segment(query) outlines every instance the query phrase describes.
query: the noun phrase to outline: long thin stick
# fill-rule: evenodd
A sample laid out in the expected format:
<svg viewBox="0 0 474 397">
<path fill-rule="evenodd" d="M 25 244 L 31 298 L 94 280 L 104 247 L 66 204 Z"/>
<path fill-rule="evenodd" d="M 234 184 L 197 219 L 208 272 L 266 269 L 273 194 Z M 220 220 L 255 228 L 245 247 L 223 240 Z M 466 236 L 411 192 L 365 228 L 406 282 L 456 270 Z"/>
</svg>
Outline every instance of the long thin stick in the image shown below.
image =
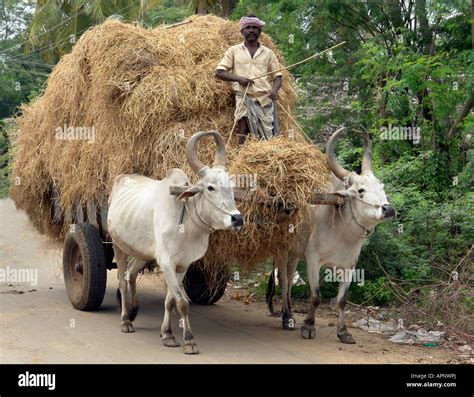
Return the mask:
<svg viewBox="0 0 474 397">
<path fill-rule="evenodd" d="M 346 41 L 344 41 L 340 43 L 323 51 L 306 58 L 301 61 L 300 61 L 288 66 L 280 68 L 280 69 L 263 74 L 254 78 L 251 80 L 255 80 L 266 76 L 278 72 L 285 70 L 303 63 L 308 61 L 321 55 L 346 43 Z"/>
<path fill-rule="evenodd" d="M 186 20 L 173 24 L 161 27 L 160 29 L 167 29 L 171 28 L 185 24 L 190 23 L 193 21 L 191 20 Z"/>
<path fill-rule="evenodd" d="M 240 104 L 239 108 L 238 108 L 236 113 L 237 115 L 239 114 L 245 100 L 246 95 L 250 84 L 248 84 L 243 95 L 242 101 Z M 228 140 L 226 145 L 229 145 L 230 141 L 232 137 L 233 132 L 237 123 L 237 119 L 235 116 L 234 121 L 234 123 L 230 132 Z"/>
<path fill-rule="evenodd" d="M 284 107 L 280 102 L 277 102 L 277 103 L 280 107 L 293 122 L 295 125 L 306 138 L 308 138 L 308 137 L 302 128 L 300 127 L 298 123 L 295 119 Z"/>
<path fill-rule="evenodd" d="M 346 40 L 340 43 L 323 51 L 306 58 L 298 62 L 288 66 L 280 68 L 280 69 L 266 73 L 251 79 L 251 80 L 255 80 L 277 72 L 288 69 L 308 61 L 317 57 L 325 53 L 346 43 Z M 244 93 L 243 99 L 237 111 L 237 115 L 239 113 L 245 99 L 250 84 L 248 84 Z M 237 122 L 235 118 L 234 123 L 228 138 L 227 145 L 229 145 L 235 127 Z M 286 113 L 286 109 L 284 109 Z"/>
</svg>

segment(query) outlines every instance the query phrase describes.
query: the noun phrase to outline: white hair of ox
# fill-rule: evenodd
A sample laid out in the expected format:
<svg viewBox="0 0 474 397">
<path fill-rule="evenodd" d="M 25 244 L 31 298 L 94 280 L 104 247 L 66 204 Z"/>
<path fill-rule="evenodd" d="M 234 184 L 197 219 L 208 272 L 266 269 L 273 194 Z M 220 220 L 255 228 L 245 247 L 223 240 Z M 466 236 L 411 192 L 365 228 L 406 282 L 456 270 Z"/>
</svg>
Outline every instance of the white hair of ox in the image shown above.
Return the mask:
<svg viewBox="0 0 474 397">
<path fill-rule="evenodd" d="M 132 324 L 138 311 L 138 303 L 136 293 L 136 279 L 139 272 L 148 261 L 156 261 L 163 273 L 168 289 L 165 304 L 165 315 L 161 330 L 163 344 L 168 347 L 179 346 L 171 330 L 170 318 L 173 308 L 177 306 L 183 328 L 184 350 L 186 354 L 198 354 L 198 348 L 194 340 L 188 318 L 189 306 L 182 284 L 183 279 L 190 264 L 203 257 L 208 248 L 210 234 L 213 230 L 230 229 L 239 230 L 243 224 L 242 216 L 235 206 L 233 188 L 226 170 L 226 156 L 224 140 L 217 131 L 195 133 L 189 140 L 186 150 L 186 158 L 191 167 L 199 176 L 199 181 L 191 187 L 189 179 L 181 169 L 171 169 L 163 180 L 156 180 L 140 175 L 119 175 L 115 180 L 109 201 L 108 230 L 114 245 L 115 256 L 118 264 L 119 288 L 118 295 L 122 309 L 121 330 L 126 333 L 134 332 Z M 212 136 L 217 144 L 217 152 L 213 167 L 206 166 L 198 160 L 196 150 L 197 142 L 205 136 Z M 169 189 L 174 185 L 190 186 L 178 197 L 172 196 Z M 132 256 L 133 260 L 128 265 L 126 256 Z"/>
<path fill-rule="evenodd" d="M 310 308 L 301 331 L 303 338 L 315 338 L 314 320 L 315 310 L 320 302 L 319 280 L 321 267 L 349 270 L 348 275 L 355 269 L 366 233 L 374 228 L 378 224 L 393 217 L 396 213 L 390 205 L 382 184 L 372 172 L 370 139 L 368 133 L 364 130 L 364 151 L 361 174 L 347 171 L 337 162 L 334 151 L 335 144 L 344 130 L 343 128 L 335 132 L 328 141 L 327 150 L 328 163 L 332 172 L 330 191 L 344 198 L 344 204 L 338 208 L 323 205 L 311 206 L 301 232 L 297 237 L 296 244 L 287 252 L 279 252 L 275 257 L 275 265 L 278 269 L 283 304 L 282 315 L 283 329 L 294 329 L 294 320 L 291 313 L 290 299 L 291 295 L 291 283 L 299 258 L 305 259 L 307 264 L 307 272 L 311 295 Z M 352 277 L 348 277 L 340 283 L 337 298 L 339 317 L 337 333 L 343 343 L 355 343 L 344 323 L 344 311 L 346 296 Z M 272 292 L 274 280 L 270 279 L 267 300 L 271 312 L 273 313 Z"/>
</svg>

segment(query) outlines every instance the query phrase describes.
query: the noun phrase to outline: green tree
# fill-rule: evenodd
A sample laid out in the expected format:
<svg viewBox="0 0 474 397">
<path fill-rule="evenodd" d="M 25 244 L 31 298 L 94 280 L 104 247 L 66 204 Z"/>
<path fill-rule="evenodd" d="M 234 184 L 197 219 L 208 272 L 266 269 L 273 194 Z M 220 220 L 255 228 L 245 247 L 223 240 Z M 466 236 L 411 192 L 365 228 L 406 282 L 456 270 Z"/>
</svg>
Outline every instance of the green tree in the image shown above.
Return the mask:
<svg viewBox="0 0 474 397">
<path fill-rule="evenodd" d="M 222 16 L 228 16 L 232 13 L 238 2 L 238 0 L 191 0 L 190 5 L 193 13 L 198 14 L 202 14 L 213 13 Z"/>
<path fill-rule="evenodd" d="M 35 15 L 28 29 L 28 43 L 25 49 L 27 53 L 39 49 L 44 60 L 50 62 L 56 62 L 62 54 L 69 52 L 82 33 L 92 26 L 110 17 L 118 18 L 127 21 L 143 20 L 146 11 L 160 3 L 160 0 L 37 0 L 36 5 Z"/>
<path fill-rule="evenodd" d="M 15 112 L 19 104 L 27 101 L 32 92 L 38 91 L 41 87 L 47 76 L 50 70 L 50 66 L 43 64 L 40 57 L 36 55 L 24 59 L 23 50 L 25 37 L 24 32 L 25 27 L 31 22 L 34 12 L 34 5 L 31 1 L 13 0 L 0 0 L 0 92 L 0 118 L 11 117 Z"/>
<path fill-rule="evenodd" d="M 146 13 L 144 21 L 144 25 L 148 27 L 153 27 L 162 24 L 171 24 L 179 22 L 183 20 L 191 14 L 192 12 L 188 2 L 183 1 L 179 0 L 167 0 L 162 2 L 150 10 Z"/>
</svg>

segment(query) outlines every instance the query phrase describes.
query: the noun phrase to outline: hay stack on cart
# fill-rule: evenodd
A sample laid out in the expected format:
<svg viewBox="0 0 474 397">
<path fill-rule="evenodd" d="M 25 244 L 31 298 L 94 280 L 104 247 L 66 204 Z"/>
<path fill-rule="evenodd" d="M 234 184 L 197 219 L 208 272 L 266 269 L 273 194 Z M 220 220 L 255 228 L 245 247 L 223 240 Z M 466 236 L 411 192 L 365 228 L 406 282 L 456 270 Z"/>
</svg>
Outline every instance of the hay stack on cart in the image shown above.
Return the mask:
<svg viewBox="0 0 474 397">
<path fill-rule="evenodd" d="M 18 137 L 14 150 L 13 179 L 11 195 L 18 208 L 25 210 L 36 228 L 52 237 L 62 239 L 71 224 L 85 222 L 95 225 L 102 241 L 107 241 L 106 220 L 107 201 L 115 176 L 124 173 L 138 173 L 155 178 L 162 178 L 170 168 L 178 167 L 184 170 L 191 179 L 196 178 L 185 160 L 185 146 L 190 136 L 200 130 L 217 130 L 227 139 L 232 128 L 235 102 L 230 84 L 214 78 L 214 69 L 228 47 L 243 41 L 236 23 L 213 16 L 193 16 L 188 23 L 170 28 L 146 29 L 112 20 L 88 30 L 75 45 L 72 52 L 61 59 L 49 77 L 44 93 L 22 109 L 17 121 Z M 276 248 L 288 246 L 296 235 L 313 190 L 324 190 L 329 174 L 325 158 L 316 147 L 307 142 L 291 116 L 295 100 L 292 77 L 284 70 L 279 102 L 279 122 L 283 137 L 267 142 L 250 141 L 238 148 L 235 132 L 227 148 L 229 171 L 238 178 L 254 178 L 250 193 L 238 205 L 245 217 L 246 226 L 240 235 L 220 231 L 212 236 L 209 251 L 202 262 L 207 282 L 216 281 L 233 262 L 243 266 L 253 266 L 274 254 Z M 214 151 L 214 143 L 209 140 L 203 142 L 198 149 L 201 160 L 210 164 Z M 282 222 L 277 222 L 276 212 L 287 207 L 298 208 Z M 261 41 L 282 59 L 270 38 L 262 33 Z M 106 267 L 113 267 L 110 245 L 104 244 Z"/>
</svg>

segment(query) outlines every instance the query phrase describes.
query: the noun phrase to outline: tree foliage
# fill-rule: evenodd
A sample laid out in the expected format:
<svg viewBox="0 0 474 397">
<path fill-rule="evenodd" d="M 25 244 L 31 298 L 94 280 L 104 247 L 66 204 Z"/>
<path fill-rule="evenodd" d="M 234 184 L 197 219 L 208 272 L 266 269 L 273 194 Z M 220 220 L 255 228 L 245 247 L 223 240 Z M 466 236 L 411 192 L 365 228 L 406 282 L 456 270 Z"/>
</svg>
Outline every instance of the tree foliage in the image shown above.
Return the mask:
<svg viewBox="0 0 474 397">
<path fill-rule="evenodd" d="M 339 160 L 348 168 L 359 170 L 361 157 L 359 125 L 369 129 L 373 143 L 374 171 L 385 183 L 386 190 L 397 211 L 397 218 L 390 223 L 380 225 L 365 243 L 358 265 L 366 270 L 367 281 L 363 287 L 351 286 L 351 299 L 361 302 L 371 297 L 373 302 L 381 304 L 392 300 L 387 275 L 407 282 L 407 288 L 447 278 L 472 245 L 474 238 L 472 219 L 474 214 L 473 187 L 473 171 L 471 139 L 474 123 L 473 107 L 474 69 L 473 39 L 471 35 L 471 11 L 469 1 L 426 0 L 406 1 L 371 0 L 364 2 L 311 0 L 303 2 L 288 0 L 271 1 L 241 0 L 233 15 L 234 19 L 249 13 L 255 13 L 267 22 L 265 29 L 278 43 L 287 63 L 291 64 L 344 40 L 348 43 L 328 56 L 298 66 L 292 70 L 300 90 L 299 115 L 305 130 L 315 142 L 323 142 L 339 125 L 346 125 L 349 131 L 348 138 L 339 144 Z M 389 140 L 384 132 L 390 130 L 419 132 L 419 139 L 408 139 L 396 133 Z M 334 286 L 322 285 L 322 292 L 334 296 Z M 472 257 L 462 262 L 472 270 Z"/>
</svg>

